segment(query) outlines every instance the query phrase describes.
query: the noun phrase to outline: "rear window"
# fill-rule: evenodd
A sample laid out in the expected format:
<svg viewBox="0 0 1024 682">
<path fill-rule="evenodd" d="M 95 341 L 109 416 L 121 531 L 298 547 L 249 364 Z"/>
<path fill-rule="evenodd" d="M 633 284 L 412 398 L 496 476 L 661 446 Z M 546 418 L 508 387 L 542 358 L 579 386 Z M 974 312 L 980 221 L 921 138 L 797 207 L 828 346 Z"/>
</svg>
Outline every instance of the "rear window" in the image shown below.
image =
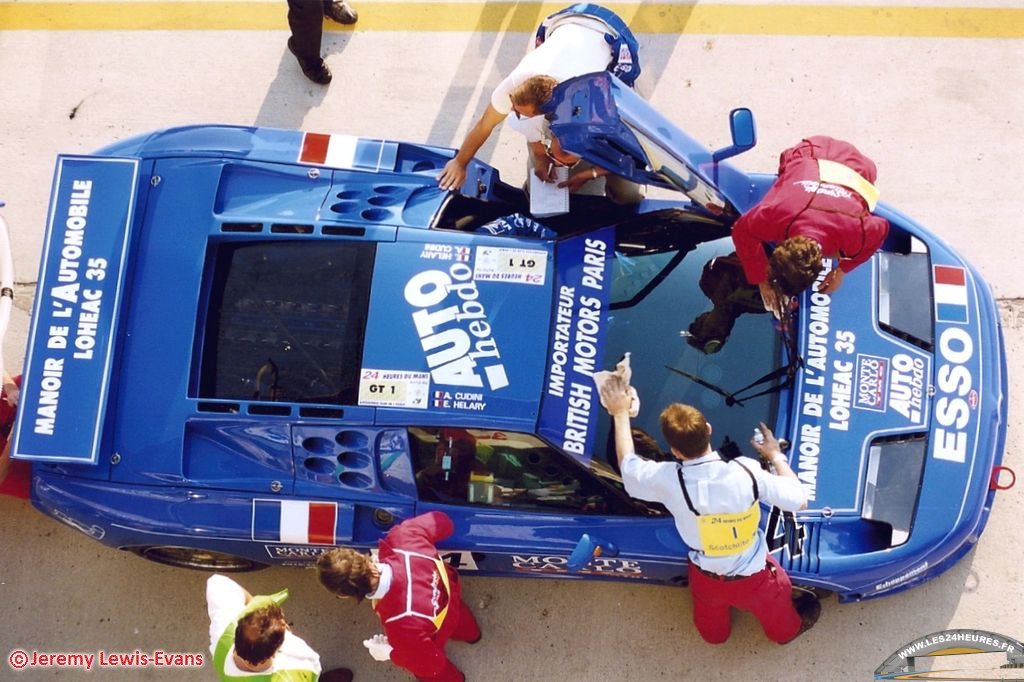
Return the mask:
<svg viewBox="0 0 1024 682">
<path fill-rule="evenodd" d="M 212 281 L 205 328 L 202 332 L 202 354 L 199 390 L 200 398 L 308 403 L 355 404 L 357 392 L 375 249 L 375 244 L 345 241 L 270 241 L 222 244 L 214 251 Z"/>
</svg>

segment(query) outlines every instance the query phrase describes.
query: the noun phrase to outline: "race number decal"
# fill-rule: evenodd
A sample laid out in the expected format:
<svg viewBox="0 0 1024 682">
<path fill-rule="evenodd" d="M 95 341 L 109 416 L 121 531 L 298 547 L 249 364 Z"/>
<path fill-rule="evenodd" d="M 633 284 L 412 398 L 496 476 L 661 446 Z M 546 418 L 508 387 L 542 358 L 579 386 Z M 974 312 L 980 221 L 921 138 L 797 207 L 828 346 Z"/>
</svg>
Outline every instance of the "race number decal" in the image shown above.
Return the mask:
<svg viewBox="0 0 1024 682">
<path fill-rule="evenodd" d="M 474 279 L 478 281 L 494 281 L 543 285 L 545 281 L 547 262 L 547 252 L 542 250 L 504 248 L 485 246 L 481 246 L 476 248 Z"/>
<path fill-rule="evenodd" d="M 363 406 L 402 407 L 426 409 L 428 405 L 427 399 L 430 381 L 430 373 L 422 372 L 363 369 L 361 373 L 358 404 Z"/>
<path fill-rule="evenodd" d="M 772 507 L 770 512 L 765 534 L 769 552 L 774 553 L 784 548 L 792 559 L 803 555 L 804 542 L 806 533 L 803 525 L 798 522 L 792 512 L 783 512 L 777 507 Z"/>
</svg>

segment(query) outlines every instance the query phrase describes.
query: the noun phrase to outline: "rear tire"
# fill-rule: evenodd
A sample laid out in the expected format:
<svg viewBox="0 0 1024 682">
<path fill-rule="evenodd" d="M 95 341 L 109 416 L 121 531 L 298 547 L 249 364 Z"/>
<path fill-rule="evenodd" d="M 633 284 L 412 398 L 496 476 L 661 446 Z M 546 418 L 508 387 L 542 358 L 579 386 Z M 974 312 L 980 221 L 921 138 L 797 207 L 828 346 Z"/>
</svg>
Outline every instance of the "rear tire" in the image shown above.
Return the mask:
<svg viewBox="0 0 1024 682">
<path fill-rule="evenodd" d="M 192 548 L 168 546 L 147 546 L 128 549 L 142 558 L 158 563 L 175 567 L 206 571 L 215 571 L 228 573 L 260 570 L 268 567 L 268 565 L 245 558 L 210 550 Z"/>
<path fill-rule="evenodd" d="M 801 596 L 807 594 L 811 595 L 820 601 L 823 601 L 835 593 L 824 588 L 792 584 L 792 598 L 795 600 Z"/>
</svg>

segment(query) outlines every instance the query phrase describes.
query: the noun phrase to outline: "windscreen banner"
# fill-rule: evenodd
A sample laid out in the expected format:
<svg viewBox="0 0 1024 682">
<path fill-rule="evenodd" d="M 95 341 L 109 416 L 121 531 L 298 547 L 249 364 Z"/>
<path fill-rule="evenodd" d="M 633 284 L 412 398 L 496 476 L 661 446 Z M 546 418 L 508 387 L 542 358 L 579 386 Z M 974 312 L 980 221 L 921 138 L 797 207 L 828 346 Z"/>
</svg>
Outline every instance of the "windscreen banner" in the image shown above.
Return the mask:
<svg viewBox="0 0 1024 682">
<path fill-rule="evenodd" d="M 550 337 L 539 428 L 541 435 L 585 464 L 589 463 L 593 450 L 594 431 L 601 406 L 592 377 L 593 373 L 604 368 L 604 342 L 609 313 L 611 274 L 615 242 L 614 228 L 610 227 L 558 243 L 552 330 Z"/>
<path fill-rule="evenodd" d="M 134 159 L 60 156 L 57 163 L 41 266 L 12 454 L 13 458 L 57 462 L 96 463 L 98 457 L 128 240 L 134 212 L 139 161 Z"/>
</svg>

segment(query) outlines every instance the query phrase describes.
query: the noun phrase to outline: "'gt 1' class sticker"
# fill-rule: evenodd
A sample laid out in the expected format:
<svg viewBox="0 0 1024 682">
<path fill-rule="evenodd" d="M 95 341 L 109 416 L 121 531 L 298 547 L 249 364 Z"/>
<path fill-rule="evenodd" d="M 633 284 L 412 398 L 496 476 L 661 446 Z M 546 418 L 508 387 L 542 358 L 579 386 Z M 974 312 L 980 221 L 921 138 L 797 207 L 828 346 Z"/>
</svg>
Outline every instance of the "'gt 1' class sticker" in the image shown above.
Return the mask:
<svg viewBox="0 0 1024 682">
<path fill-rule="evenodd" d="M 428 395 L 430 383 L 430 375 L 426 372 L 363 369 L 361 373 L 358 404 L 363 406 L 402 407 L 424 409 L 428 408 Z"/>
<path fill-rule="evenodd" d="M 545 281 L 548 253 L 542 250 L 505 248 L 486 246 L 480 246 L 476 249 L 474 273 L 474 279 L 481 281 L 495 281 L 543 285 Z"/>
</svg>

